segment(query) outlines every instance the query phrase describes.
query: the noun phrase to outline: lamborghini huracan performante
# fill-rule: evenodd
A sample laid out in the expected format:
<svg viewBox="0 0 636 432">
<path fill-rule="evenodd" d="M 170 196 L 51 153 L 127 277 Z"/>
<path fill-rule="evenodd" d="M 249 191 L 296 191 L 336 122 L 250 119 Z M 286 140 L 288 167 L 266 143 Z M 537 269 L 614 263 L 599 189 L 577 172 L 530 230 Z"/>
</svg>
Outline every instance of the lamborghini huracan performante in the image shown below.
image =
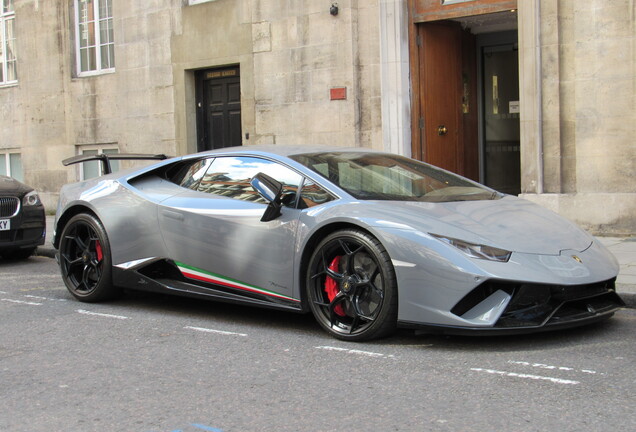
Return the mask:
<svg viewBox="0 0 636 432">
<path fill-rule="evenodd" d="M 110 174 L 62 187 L 56 219 L 54 240 L 63 279 L 71 294 L 80 301 L 93 302 L 116 297 L 125 289 L 169 293 L 313 314 L 320 326 L 336 338 L 355 342 L 387 336 L 400 326 L 422 331 L 473 334 L 519 333 L 578 326 L 608 318 L 624 304 L 614 290 L 618 262 L 596 239 L 566 220 L 533 203 L 501 193 L 431 165 L 397 155 L 360 149 L 248 146 L 212 151 L 162 160 L 145 167 Z M 65 165 L 100 157 L 107 173 L 111 159 L 134 158 L 130 154 L 71 157 Z"/>
</svg>

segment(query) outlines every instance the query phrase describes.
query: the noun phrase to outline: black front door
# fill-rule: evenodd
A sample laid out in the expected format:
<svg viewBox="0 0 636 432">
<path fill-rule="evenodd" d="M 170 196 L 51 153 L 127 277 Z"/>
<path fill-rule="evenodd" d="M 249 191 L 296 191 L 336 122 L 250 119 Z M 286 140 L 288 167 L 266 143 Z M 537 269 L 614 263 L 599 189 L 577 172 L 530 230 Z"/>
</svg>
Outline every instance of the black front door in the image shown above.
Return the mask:
<svg viewBox="0 0 636 432">
<path fill-rule="evenodd" d="M 198 151 L 208 150 L 233 146 L 238 146 L 242 145 L 241 132 L 241 115 L 240 82 L 239 67 L 205 70 L 196 72 L 197 100 L 197 121 Z"/>
</svg>

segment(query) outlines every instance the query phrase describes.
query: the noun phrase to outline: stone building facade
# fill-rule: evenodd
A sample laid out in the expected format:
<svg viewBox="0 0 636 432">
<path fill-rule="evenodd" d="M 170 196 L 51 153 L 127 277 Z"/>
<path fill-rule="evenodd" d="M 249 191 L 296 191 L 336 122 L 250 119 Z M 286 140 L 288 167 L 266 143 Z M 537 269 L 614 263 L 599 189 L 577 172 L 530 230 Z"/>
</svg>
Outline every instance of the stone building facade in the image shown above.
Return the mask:
<svg viewBox="0 0 636 432">
<path fill-rule="evenodd" d="M 484 71 L 485 54 L 507 37 L 518 56 L 518 96 L 512 96 L 495 111 L 498 119 L 517 120 L 515 143 L 496 147 L 518 152 L 517 192 L 560 213 L 595 232 L 630 234 L 636 232 L 636 95 L 636 17 L 634 1 L 515 0 L 3 0 L 3 37 L 3 75 L 0 85 L 0 163 L 40 191 L 47 207 L 54 209 L 61 185 L 90 175 L 89 168 L 63 167 L 60 160 L 84 152 L 120 152 L 184 154 L 229 143 L 358 146 L 386 150 L 432 161 L 427 110 L 439 103 L 424 88 L 429 66 L 425 51 L 439 24 L 458 29 L 464 47 L 462 65 L 475 61 L 470 71 L 446 77 L 457 89 L 458 130 L 445 136 L 459 136 L 456 171 L 488 183 L 487 167 L 498 169 L 488 149 L 487 119 L 492 108 L 485 99 L 497 88 Z M 217 133 L 221 119 L 227 122 L 228 136 Z M 225 96 L 220 103 L 215 102 L 221 88 Z"/>
</svg>

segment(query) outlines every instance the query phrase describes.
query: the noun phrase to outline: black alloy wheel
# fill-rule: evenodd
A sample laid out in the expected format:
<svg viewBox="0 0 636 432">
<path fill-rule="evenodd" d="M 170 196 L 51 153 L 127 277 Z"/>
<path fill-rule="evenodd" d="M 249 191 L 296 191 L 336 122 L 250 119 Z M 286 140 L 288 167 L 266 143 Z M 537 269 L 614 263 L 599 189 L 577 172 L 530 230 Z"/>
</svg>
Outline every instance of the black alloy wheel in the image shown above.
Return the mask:
<svg viewBox="0 0 636 432">
<path fill-rule="evenodd" d="M 115 297 L 120 294 L 120 290 L 112 286 L 112 279 L 110 247 L 106 233 L 100 221 L 91 214 L 84 213 L 74 216 L 64 227 L 60 241 L 59 254 L 59 259 L 62 277 L 70 293 L 80 301 L 89 302 L 95 302 Z"/>
<path fill-rule="evenodd" d="M 309 262 L 306 284 L 310 308 L 320 325 L 332 335 L 339 339 L 353 341 L 362 341 L 386 336 L 394 331 L 397 324 L 398 296 L 395 272 L 387 252 L 378 240 L 364 231 L 348 229 L 334 232 L 322 240 L 318 245 Z"/>
</svg>

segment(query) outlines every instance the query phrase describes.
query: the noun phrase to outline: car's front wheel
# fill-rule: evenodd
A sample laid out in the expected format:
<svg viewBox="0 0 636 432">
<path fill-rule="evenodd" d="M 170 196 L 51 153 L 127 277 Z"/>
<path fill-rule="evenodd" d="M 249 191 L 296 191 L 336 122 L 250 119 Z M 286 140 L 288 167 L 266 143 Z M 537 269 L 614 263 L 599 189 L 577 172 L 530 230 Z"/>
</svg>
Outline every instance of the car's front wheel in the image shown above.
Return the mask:
<svg viewBox="0 0 636 432">
<path fill-rule="evenodd" d="M 314 315 L 322 327 L 335 337 L 343 340 L 358 341 L 373 339 L 385 336 L 393 332 L 397 324 L 398 295 L 395 273 L 389 255 L 378 240 L 364 231 L 352 229 L 347 229 L 334 232 L 323 239 L 318 245 L 309 262 L 306 284 L 309 304 Z"/>
<path fill-rule="evenodd" d="M 120 290 L 112 285 L 111 255 L 110 246 L 107 235 L 100 221 L 91 214 L 83 213 L 72 217 L 64 228 L 60 239 L 59 258 L 62 277 L 70 293 L 80 301 L 89 302 L 94 302 L 113 298 L 120 294 Z"/>
</svg>

